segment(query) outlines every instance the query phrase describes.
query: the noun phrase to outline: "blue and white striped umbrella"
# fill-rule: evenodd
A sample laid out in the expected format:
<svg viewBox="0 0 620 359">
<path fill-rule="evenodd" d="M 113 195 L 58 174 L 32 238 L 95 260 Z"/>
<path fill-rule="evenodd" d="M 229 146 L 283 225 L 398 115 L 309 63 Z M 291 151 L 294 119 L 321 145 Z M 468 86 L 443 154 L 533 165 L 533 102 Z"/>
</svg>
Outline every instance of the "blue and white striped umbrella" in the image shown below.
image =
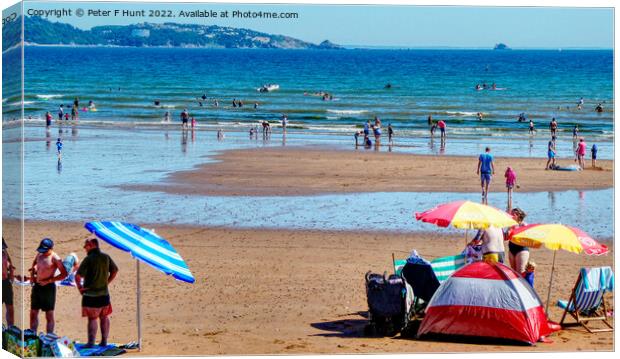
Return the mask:
<svg viewBox="0 0 620 359">
<path fill-rule="evenodd" d="M 169 242 L 151 231 L 132 224 L 120 222 L 102 221 L 104 222 L 86 222 L 85 228 L 103 240 L 115 247 L 132 254 L 132 256 L 173 277 L 179 280 L 190 283 L 194 283 L 195 279 L 183 259 L 172 246 Z"/>
</svg>

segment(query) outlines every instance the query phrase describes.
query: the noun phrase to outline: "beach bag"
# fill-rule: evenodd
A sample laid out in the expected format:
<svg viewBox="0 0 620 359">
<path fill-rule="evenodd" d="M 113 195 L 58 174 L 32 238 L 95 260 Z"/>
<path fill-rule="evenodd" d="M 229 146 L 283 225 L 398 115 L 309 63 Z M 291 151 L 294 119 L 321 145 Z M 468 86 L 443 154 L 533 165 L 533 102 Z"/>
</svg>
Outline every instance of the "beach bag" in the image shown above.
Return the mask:
<svg viewBox="0 0 620 359">
<path fill-rule="evenodd" d="M 76 348 L 74 344 L 68 337 L 65 336 L 55 341 L 51 346 L 51 348 L 54 357 L 59 357 L 63 358 L 70 357 L 79 357 L 80 355 Z"/>
<path fill-rule="evenodd" d="M 7 350 L 7 342 L 6 344 L 7 336 L 7 328 L 6 328 L 3 323 L 2 328 L 2 348 L 3 350 Z"/>
<path fill-rule="evenodd" d="M 388 335 L 393 335 L 399 332 L 404 324 L 405 312 L 405 299 L 406 291 L 404 282 L 400 276 L 394 275 L 387 276 L 368 272 L 366 275 L 366 287 L 367 301 L 369 309 L 369 334 Z"/>
<path fill-rule="evenodd" d="M 19 357 L 37 357 L 41 356 L 40 348 L 41 350 L 40 340 L 36 334 L 28 329 L 24 331 L 24 336 L 23 341 L 21 330 L 14 326 L 7 330 L 7 351 Z"/>
<path fill-rule="evenodd" d="M 53 357 L 54 355 L 52 350 L 52 346 L 54 342 L 58 340 L 59 338 L 56 334 L 52 333 L 44 334 L 45 333 L 40 333 L 39 337 L 41 344 L 41 356 L 44 357 Z"/>
</svg>

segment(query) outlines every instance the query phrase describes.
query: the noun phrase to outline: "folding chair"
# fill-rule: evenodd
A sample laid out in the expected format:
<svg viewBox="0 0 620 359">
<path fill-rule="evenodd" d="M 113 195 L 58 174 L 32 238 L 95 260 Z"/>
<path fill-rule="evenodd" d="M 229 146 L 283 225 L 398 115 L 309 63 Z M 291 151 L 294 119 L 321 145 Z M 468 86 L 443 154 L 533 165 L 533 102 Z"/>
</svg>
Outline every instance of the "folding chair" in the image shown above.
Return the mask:
<svg viewBox="0 0 620 359">
<path fill-rule="evenodd" d="M 407 265 L 407 260 L 393 260 L 394 269 L 396 274 L 401 276 L 406 284 L 407 293 L 406 323 L 420 319 L 424 316 L 424 311 L 426 306 L 441 283 L 448 279 L 451 275 L 466 264 L 466 259 L 464 255 L 457 255 L 438 258 L 431 261 L 430 265 L 418 264 Z"/>
<path fill-rule="evenodd" d="M 559 305 L 565 308 L 560 324 L 561 326 L 576 325 L 581 325 L 590 333 L 613 331 L 613 327 L 609 321 L 608 310 L 604 298 L 604 294 L 608 291 L 613 289 L 613 272 L 610 267 L 598 267 L 594 268 L 582 268 L 579 273 L 575 286 L 573 288 L 568 302 L 561 301 Z M 608 328 L 591 329 L 587 324 L 592 321 L 602 321 Z M 567 313 L 576 320 L 576 323 L 564 323 L 567 318 Z"/>
</svg>

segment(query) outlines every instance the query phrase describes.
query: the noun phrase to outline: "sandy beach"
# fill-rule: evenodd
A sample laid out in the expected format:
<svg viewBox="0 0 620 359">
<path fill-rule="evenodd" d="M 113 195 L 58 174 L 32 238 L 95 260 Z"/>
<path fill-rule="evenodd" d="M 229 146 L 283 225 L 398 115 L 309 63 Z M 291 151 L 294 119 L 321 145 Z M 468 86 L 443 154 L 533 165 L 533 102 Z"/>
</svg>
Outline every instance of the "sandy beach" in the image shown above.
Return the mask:
<svg viewBox="0 0 620 359">
<path fill-rule="evenodd" d="M 439 234 L 405 234 L 393 233 L 293 231 L 285 230 L 255 230 L 147 225 L 172 243 L 187 262 L 197 280 L 193 285 L 178 282 L 147 266 L 142 264 L 142 294 L 144 355 L 210 355 L 219 354 L 400 353 L 494 351 L 609 351 L 613 349 L 613 333 L 590 334 L 577 327 L 552 334 L 553 344 L 539 344 L 535 346 L 513 346 L 494 343 L 472 344 L 393 338 L 368 338 L 363 336 L 367 308 L 363 276 L 366 271 L 382 272 L 390 270 L 391 254 L 404 258 L 413 248 L 428 259 L 457 253 L 463 248 L 463 237 L 445 237 Z M 135 302 L 135 261 L 127 254 L 105 244 L 101 248 L 113 257 L 120 269 L 118 279 L 110 286 L 114 311 L 112 319 L 111 342 L 124 343 L 136 339 Z M 25 262 L 31 263 L 39 239 L 47 235 L 56 241 L 56 250 L 62 257 L 73 251 L 83 257 L 82 241 L 88 234 L 81 223 L 49 222 L 25 222 Z M 558 252 L 551 299 L 554 303 L 559 299 L 567 299 L 581 266 L 613 265 L 613 247 L 608 255 L 597 257 Z M 80 298 L 75 288 L 61 287 L 58 291 L 56 312 L 58 333 L 80 341 L 85 341 L 86 320 L 80 317 Z M 548 249 L 532 250 L 532 257 L 538 264 L 535 288 L 544 301 L 546 297 L 552 254 Z M 5 221 L 5 236 L 14 236 L 14 222 Z M 551 305 L 551 319 L 559 321 L 562 311 Z M 25 307 L 29 308 L 30 288 L 25 288 Z M 19 253 L 11 253 L 18 264 Z"/>
<path fill-rule="evenodd" d="M 303 147 L 228 150 L 214 157 L 216 161 L 199 166 L 193 170 L 173 173 L 165 183 L 150 185 L 127 185 L 122 188 L 135 190 L 160 191 L 179 194 L 266 196 L 310 195 L 332 193 L 379 192 L 471 192 L 476 193 L 480 191 L 479 178 L 476 174 L 477 156 L 436 156 L 367 151 L 362 149 L 357 151 L 334 150 Z M 496 173 L 490 187 L 490 192 L 502 192 L 506 190 L 504 175 L 507 166 L 511 166 L 517 174 L 518 192 L 581 190 L 609 188 L 613 186 L 613 160 L 597 160 L 597 169 L 590 168 L 591 162 L 587 161 L 588 169 L 577 172 L 544 170 L 546 159 L 496 157 L 495 162 Z M 556 162 L 563 167 L 574 164 L 573 159 L 560 159 Z"/>
</svg>

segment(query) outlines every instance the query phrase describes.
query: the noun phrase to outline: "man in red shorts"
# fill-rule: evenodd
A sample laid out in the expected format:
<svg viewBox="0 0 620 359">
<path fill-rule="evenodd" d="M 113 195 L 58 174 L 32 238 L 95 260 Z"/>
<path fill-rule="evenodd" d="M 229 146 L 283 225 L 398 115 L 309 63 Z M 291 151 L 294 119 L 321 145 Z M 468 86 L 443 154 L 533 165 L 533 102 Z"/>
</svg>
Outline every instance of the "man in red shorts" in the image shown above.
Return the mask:
<svg viewBox="0 0 620 359">
<path fill-rule="evenodd" d="M 76 285 L 82 296 L 82 316 L 88 318 L 88 341 L 87 346 L 94 346 L 97 333 L 97 318 L 100 322 L 101 338 L 100 346 L 106 346 L 110 328 L 110 323 L 109 316 L 112 312 L 112 308 L 108 289 L 108 285 L 113 281 L 117 274 L 118 268 L 111 258 L 106 254 L 101 252 L 97 238 L 86 239 L 84 246 L 87 255 L 78 268 L 76 275 Z"/>
</svg>

